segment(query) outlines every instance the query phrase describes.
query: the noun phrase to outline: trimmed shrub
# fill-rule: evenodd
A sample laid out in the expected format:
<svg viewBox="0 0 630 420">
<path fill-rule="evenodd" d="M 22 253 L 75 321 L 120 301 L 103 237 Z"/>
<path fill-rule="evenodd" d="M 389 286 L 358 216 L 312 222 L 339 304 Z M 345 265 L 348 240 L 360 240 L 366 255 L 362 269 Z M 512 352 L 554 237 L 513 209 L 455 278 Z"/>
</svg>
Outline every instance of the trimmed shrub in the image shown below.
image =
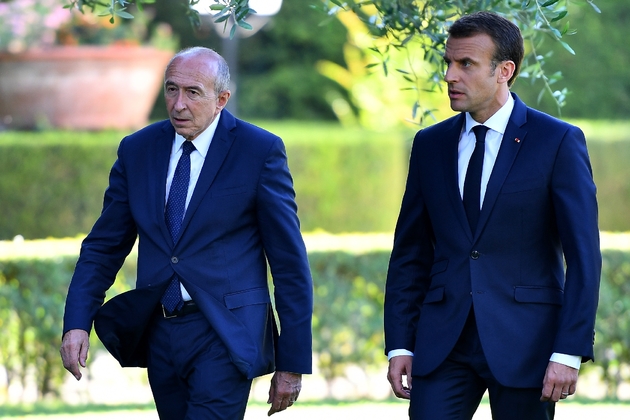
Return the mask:
<svg viewBox="0 0 630 420">
<path fill-rule="evenodd" d="M 314 282 L 314 309 L 313 328 L 315 363 L 328 381 L 343 375 L 348 364 L 369 367 L 384 363 L 382 330 L 384 287 L 391 244 L 391 235 L 312 235 L 305 235 Z M 28 241 L 22 243 L 0 242 L 0 326 L 4 332 L 0 336 L 0 364 L 6 368 L 10 381 L 20 381 L 29 370 L 37 372 L 37 385 L 41 395 L 58 393 L 58 387 L 65 375 L 58 353 L 61 335 L 63 306 L 69 281 L 78 253 L 80 239 L 66 240 Z M 630 298 L 630 234 L 602 234 L 604 260 L 595 344 L 596 365 L 587 364 L 588 369 L 596 368 L 609 389 L 609 396 L 614 397 L 630 362 Z M 108 296 L 123 292 L 135 283 L 135 255 L 131 254 Z M 100 347 L 96 336 L 92 334 L 92 352 Z"/>
<path fill-rule="evenodd" d="M 20 235 L 30 239 L 50 237 L 66 237 L 88 232 L 101 210 L 104 191 L 107 185 L 109 171 L 116 157 L 116 145 L 114 141 L 118 136 L 113 133 L 86 133 L 52 132 L 43 133 L 22 132 L 0 134 L 0 200 L 1 206 L 0 239 L 8 239 Z"/>
<path fill-rule="evenodd" d="M 8 385 L 15 382 L 24 384 L 27 376 L 34 372 L 39 398 L 50 395 L 58 396 L 66 372 L 62 366 L 59 351 L 61 340 L 63 314 L 68 286 L 77 260 L 80 243 L 80 239 L 68 239 L 64 240 L 30 241 L 22 243 L 0 242 L 0 328 L 3 332 L 0 336 L 0 365 L 6 368 Z M 108 297 L 129 289 L 135 283 L 135 258 L 130 258 L 120 272 L 114 285 L 108 293 Z M 91 354 L 103 348 L 94 333 L 91 338 Z"/>
<path fill-rule="evenodd" d="M 345 129 L 335 124 L 295 123 L 260 124 L 284 138 L 295 186 L 302 228 L 306 231 L 321 229 L 331 232 L 346 232 L 393 231 L 404 186 L 408 156 L 408 132 L 377 133 L 360 129 Z M 30 239 L 53 237 L 71 237 L 89 232 L 101 209 L 104 190 L 107 186 L 109 171 L 116 158 L 116 148 L 124 134 L 119 132 L 83 133 L 52 131 L 43 133 L 31 132 L 0 132 L 0 239 L 10 239 L 17 235 Z"/>
<path fill-rule="evenodd" d="M 588 145 L 595 182 L 597 186 L 597 194 L 599 205 L 599 219 L 600 229 L 611 231 L 630 231 L 630 164 L 630 141 L 590 141 Z"/>
<path fill-rule="evenodd" d="M 623 251 L 611 249 L 603 252 L 603 272 L 600 290 L 600 298 L 597 315 L 595 350 L 595 356 L 596 366 L 601 368 L 600 374 L 606 386 L 606 397 L 617 400 L 619 385 L 630 380 L 630 374 L 627 369 L 630 362 L 630 254 L 627 249 Z"/>
<path fill-rule="evenodd" d="M 334 233 L 351 232 L 391 232 L 394 228 L 404 188 L 409 152 L 413 131 L 408 129 L 380 133 L 359 128 L 345 128 L 333 123 L 293 122 L 258 122 L 262 126 L 284 138 L 295 187 L 303 231 L 323 230 Z M 119 132 L 82 133 L 52 131 L 48 132 L 0 132 L 0 239 L 11 239 L 17 234 L 29 239 L 52 237 L 71 237 L 88 232 L 101 211 L 103 192 L 107 185 L 109 171 L 116 157 L 116 147 L 124 134 Z M 587 136 L 600 208 L 600 229 L 607 231 L 630 231 L 630 165 L 630 139 L 624 134 L 630 131 L 628 124 L 618 123 L 579 121 Z"/>
</svg>

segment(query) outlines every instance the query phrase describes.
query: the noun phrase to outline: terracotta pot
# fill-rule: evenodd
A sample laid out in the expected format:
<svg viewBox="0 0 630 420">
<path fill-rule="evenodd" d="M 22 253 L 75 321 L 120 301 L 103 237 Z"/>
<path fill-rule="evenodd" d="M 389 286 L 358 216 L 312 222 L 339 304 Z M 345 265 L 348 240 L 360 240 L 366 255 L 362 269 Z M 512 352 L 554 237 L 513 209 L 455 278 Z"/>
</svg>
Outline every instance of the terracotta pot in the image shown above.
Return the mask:
<svg viewBox="0 0 630 420">
<path fill-rule="evenodd" d="M 57 128 L 89 130 L 112 129 L 136 129 L 146 124 L 151 110 L 161 89 L 165 67 L 173 53 L 148 47 L 132 46 L 61 46 L 15 54 L 0 52 L 0 126 L 10 129 L 27 129 L 50 126 Z"/>
</svg>

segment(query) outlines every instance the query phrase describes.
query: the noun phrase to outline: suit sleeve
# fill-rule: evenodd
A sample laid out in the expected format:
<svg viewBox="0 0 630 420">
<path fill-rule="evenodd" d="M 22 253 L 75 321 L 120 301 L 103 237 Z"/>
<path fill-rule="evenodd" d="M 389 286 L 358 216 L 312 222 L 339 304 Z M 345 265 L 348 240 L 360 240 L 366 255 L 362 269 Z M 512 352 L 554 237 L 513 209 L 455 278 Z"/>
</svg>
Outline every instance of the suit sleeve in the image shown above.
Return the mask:
<svg viewBox="0 0 630 420">
<path fill-rule="evenodd" d="M 433 258 L 433 235 L 427 210 L 420 187 L 420 132 L 414 142 L 410 160 L 408 177 L 395 232 L 394 243 L 389 265 L 386 283 L 384 311 L 385 353 L 399 348 L 414 351 L 416 326 L 420 313 L 420 304 L 423 300 L 430 283 L 430 271 Z"/>
<path fill-rule="evenodd" d="M 274 285 L 275 307 L 278 315 L 280 331 L 276 348 L 276 370 L 298 373 L 312 373 L 312 332 L 313 286 L 305 247 L 300 230 L 292 179 L 288 167 L 284 144 L 278 139 L 273 144 L 266 159 L 258 187 L 257 200 L 257 217 L 265 251 L 270 267 Z"/>
<path fill-rule="evenodd" d="M 93 318 L 104 300 L 106 291 L 111 287 L 126 257 L 130 252 L 135 242 L 137 234 L 136 226 L 130 213 L 127 192 L 127 180 L 123 160 L 123 140 L 118 150 L 118 158 L 110 171 L 109 185 L 105 193 L 102 212 L 91 231 L 82 242 L 80 254 L 69 288 L 65 308 L 63 333 L 73 329 L 91 330 Z"/>
<path fill-rule="evenodd" d="M 593 359 L 594 327 L 597 307 L 601 269 L 601 257 L 598 224 L 598 214 L 596 198 L 596 189 L 593 179 L 584 135 L 577 127 L 569 126 L 558 152 L 552 176 L 552 194 L 557 223 L 566 263 L 566 274 L 564 292 L 564 301 L 560 315 L 559 327 L 554 346 L 554 352 L 582 356 L 583 361 Z"/>
</svg>

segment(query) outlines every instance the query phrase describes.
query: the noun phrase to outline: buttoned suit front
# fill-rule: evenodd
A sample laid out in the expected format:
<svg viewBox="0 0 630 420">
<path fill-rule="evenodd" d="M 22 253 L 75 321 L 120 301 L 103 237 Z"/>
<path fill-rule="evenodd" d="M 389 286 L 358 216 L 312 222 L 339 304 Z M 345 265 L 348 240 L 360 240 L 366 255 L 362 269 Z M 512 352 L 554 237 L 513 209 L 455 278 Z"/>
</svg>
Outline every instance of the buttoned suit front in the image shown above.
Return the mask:
<svg viewBox="0 0 630 420">
<path fill-rule="evenodd" d="M 230 359 L 244 376 L 251 378 L 278 370 L 297 373 L 311 373 L 311 343 L 312 283 L 304 244 L 300 233 L 293 187 L 283 143 L 279 137 L 234 117 L 227 111 L 223 110 L 199 177 L 183 220 L 178 240 L 174 244 L 166 225 L 164 215 L 167 171 L 175 130 L 169 121 L 157 122 L 123 139 L 118 150 L 118 157 L 111 171 L 102 213 L 82 245 L 81 252 L 69 290 L 64 319 L 64 332 L 76 328 L 90 331 L 97 311 L 108 343 L 116 349 L 122 366 L 146 365 L 146 323 L 159 305 L 160 296 L 175 273 L 229 352 Z M 115 297 L 101 309 L 105 294 L 137 239 L 138 243 L 137 280 L 135 290 Z M 267 278 L 268 263 L 273 277 L 274 301 L 278 319 L 274 315 Z"/>
<path fill-rule="evenodd" d="M 463 113 L 416 133 L 411 154 L 408 179 L 397 226 L 386 286 L 385 307 L 386 352 L 403 348 L 414 353 L 412 371 L 413 377 L 431 374 L 446 359 L 456 344 L 473 308 L 480 342 L 489 367 L 496 380 L 504 386 L 518 388 L 540 388 L 550 357 L 554 352 L 580 356 L 586 361 L 593 358 L 594 326 L 601 266 L 596 196 L 584 135 L 578 128 L 530 108 L 512 93 L 515 102 L 487 187 L 475 234 L 470 230 L 458 186 L 458 144 L 465 118 Z"/>
</svg>

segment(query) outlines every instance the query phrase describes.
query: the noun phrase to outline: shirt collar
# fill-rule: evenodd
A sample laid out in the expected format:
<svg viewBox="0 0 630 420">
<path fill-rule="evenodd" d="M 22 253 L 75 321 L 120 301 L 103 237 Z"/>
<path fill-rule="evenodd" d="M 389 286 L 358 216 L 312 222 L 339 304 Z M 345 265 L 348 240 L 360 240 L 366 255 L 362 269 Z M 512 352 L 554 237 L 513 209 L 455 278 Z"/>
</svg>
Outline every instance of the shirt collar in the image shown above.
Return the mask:
<svg viewBox="0 0 630 420">
<path fill-rule="evenodd" d="M 205 160 L 210 144 L 218 126 L 219 121 L 222 113 L 219 113 L 212 123 L 192 141 L 197 151 L 199 151 Z M 174 146 L 174 151 L 178 151 L 182 146 L 186 139 L 179 134 L 176 133 L 175 137 Z"/>
<path fill-rule="evenodd" d="M 503 135 L 509 121 L 514 105 L 514 100 L 511 94 L 508 94 L 508 98 L 505 104 L 483 124 L 490 129 Z M 481 124 L 472 118 L 468 112 L 466 112 L 465 133 L 469 135 L 473 127 Z"/>
</svg>

